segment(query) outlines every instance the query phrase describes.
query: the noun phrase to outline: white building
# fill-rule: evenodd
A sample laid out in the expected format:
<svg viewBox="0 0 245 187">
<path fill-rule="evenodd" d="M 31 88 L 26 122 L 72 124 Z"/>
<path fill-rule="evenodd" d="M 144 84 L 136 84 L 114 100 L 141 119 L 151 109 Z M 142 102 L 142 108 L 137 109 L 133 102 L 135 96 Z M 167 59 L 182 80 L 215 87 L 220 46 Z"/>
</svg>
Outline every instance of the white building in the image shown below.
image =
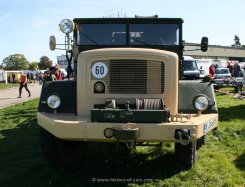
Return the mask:
<svg viewBox="0 0 245 187">
<path fill-rule="evenodd" d="M 4 82 L 5 80 L 4 74 L 4 70 L 0 70 L 0 82 Z"/>
<path fill-rule="evenodd" d="M 243 47 L 237 47 L 223 46 L 213 45 L 209 45 L 207 52 L 202 52 L 201 50 L 197 50 L 195 49 L 200 49 L 200 47 L 198 47 L 198 44 L 192 43 L 186 43 L 186 46 L 184 43 L 184 55 L 191 56 L 196 59 L 203 59 L 201 58 L 208 59 L 218 59 L 222 61 L 228 61 L 226 60 L 233 61 L 245 62 L 245 48 Z M 192 46 L 188 46 L 188 44 L 194 45 Z"/>
</svg>

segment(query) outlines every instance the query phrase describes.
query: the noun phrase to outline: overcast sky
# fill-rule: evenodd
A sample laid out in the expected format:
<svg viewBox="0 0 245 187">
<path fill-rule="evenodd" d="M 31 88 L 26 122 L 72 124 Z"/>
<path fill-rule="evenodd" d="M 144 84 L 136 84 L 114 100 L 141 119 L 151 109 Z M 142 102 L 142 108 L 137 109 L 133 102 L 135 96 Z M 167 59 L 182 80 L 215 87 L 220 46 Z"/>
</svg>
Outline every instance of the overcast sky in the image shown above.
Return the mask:
<svg viewBox="0 0 245 187">
<path fill-rule="evenodd" d="M 241 44 L 245 45 L 245 0 L 179 0 L 34 0 L 0 0 L 0 22 L 1 26 L 0 33 L 0 65 L 3 59 L 13 54 L 24 54 L 28 61 L 34 61 L 39 62 L 41 56 L 48 56 L 54 63 L 58 62 L 56 56 L 65 53 L 59 50 L 49 51 L 49 35 L 55 35 L 57 39 L 57 43 L 63 43 L 64 39 L 64 35 L 58 30 L 58 25 L 62 19 L 67 18 L 71 19 L 75 18 L 98 17 L 115 17 L 119 16 L 133 17 L 136 15 L 148 16 L 158 14 L 159 17 L 173 18 L 183 18 L 184 22 L 183 29 L 183 39 L 187 42 L 193 42 L 200 43 L 202 35 L 209 37 L 209 44 L 229 46 L 234 43 L 234 36 L 239 35 Z"/>
</svg>

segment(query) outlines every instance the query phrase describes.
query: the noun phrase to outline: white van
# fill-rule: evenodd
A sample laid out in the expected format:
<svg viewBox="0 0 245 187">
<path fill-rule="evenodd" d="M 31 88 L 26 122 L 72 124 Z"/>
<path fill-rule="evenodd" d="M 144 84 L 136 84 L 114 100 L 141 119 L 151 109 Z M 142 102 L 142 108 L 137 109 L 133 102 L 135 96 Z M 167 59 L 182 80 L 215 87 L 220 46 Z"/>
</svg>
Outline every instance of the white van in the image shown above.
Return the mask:
<svg viewBox="0 0 245 187">
<path fill-rule="evenodd" d="M 212 64 L 212 60 L 210 59 L 196 59 L 197 65 L 199 70 L 204 70 L 206 73 L 207 76 L 209 73 L 209 68 Z"/>
<path fill-rule="evenodd" d="M 196 59 L 193 58 L 189 56 L 184 56 L 184 59 L 182 64 L 183 68 L 182 66 L 183 72 L 183 77 L 181 78 L 185 79 L 190 80 L 196 79 L 199 79 L 200 71 L 199 71 L 197 66 Z"/>
</svg>

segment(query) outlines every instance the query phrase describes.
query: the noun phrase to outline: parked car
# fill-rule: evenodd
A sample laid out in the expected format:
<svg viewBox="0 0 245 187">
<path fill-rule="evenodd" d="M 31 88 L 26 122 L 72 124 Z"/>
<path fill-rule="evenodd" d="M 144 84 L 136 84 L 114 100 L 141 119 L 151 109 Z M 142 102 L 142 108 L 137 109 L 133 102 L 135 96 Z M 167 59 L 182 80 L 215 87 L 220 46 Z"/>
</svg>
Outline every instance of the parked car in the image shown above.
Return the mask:
<svg viewBox="0 0 245 187">
<path fill-rule="evenodd" d="M 219 68 L 215 69 L 215 72 L 214 77 L 217 78 L 229 78 L 230 79 L 231 78 L 231 74 L 228 68 Z"/>
<path fill-rule="evenodd" d="M 214 81 L 214 86 L 216 87 L 225 86 L 229 86 L 230 84 L 231 78 L 231 74 L 228 68 L 218 68 L 216 69 L 215 70 L 214 79 L 213 83 Z"/>
</svg>

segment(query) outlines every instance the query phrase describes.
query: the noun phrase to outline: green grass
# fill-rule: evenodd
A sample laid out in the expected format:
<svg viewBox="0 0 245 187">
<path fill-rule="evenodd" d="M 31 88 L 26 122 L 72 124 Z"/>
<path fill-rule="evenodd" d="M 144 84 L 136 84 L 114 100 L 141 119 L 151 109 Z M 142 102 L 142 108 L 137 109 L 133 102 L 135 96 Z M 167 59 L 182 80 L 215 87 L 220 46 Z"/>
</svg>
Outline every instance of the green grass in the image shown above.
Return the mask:
<svg viewBox="0 0 245 187">
<path fill-rule="evenodd" d="M 20 85 L 18 83 L 14 83 L 16 84 L 12 83 L 4 84 L 6 83 L 0 83 L 0 90 L 6 89 L 14 87 L 18 87 Z"/>
<path fill-rule="evenodd" d="M 219 129 L 214 133 L 209 133 L 207 137 L 207 144 L 199 150 L 200 158 L 191 170 L 185 170 L 173 162 L 173 143 L 166 143 L 161 147 L 138 147 L 130 152 L 121 148 L 115 144 L 98 143 L 90 144 L 89 145 L 83 161 L 78 169 L 60 169 L 49 166 L 43 157 L 40 149 L 39 138 L 39 128 L 37 124 L 36 114 L 38 101 L 37 99 L 0 110 L 0 186 L 7 186 L 11 187 L 16 186 L 75 186 L 162 186 L 171 187 L 175 186 L 192 187 L 200 186 L 215 187 L 230 187 L 234 186 L 243 187 L 245 183 L 245 101 L 234 99 L 230 96 L 217 93 L 217 101 L 219 109 Z M 122 181 L 127 179 L 127 183 Z"/>
</svg>

